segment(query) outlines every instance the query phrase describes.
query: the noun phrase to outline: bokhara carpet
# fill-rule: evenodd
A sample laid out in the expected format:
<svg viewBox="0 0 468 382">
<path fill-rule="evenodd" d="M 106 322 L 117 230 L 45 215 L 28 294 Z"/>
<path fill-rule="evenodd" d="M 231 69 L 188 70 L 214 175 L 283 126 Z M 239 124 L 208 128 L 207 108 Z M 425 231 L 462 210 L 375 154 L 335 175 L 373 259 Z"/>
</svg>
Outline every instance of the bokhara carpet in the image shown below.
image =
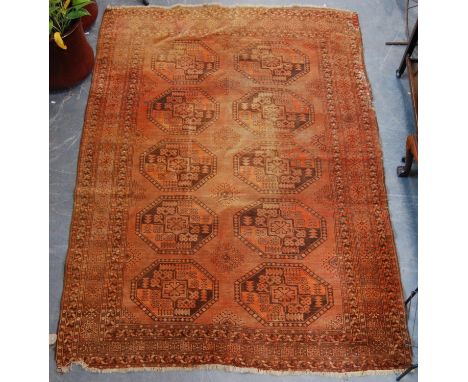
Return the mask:
<svg viewBox="0 0 468 382">
<path fill-rule="evenodd" d="M 398 265 L 388 210 L 377 127 L 363 61 L 361 38 L 357 14 L 351 12 L 309 8 L 230 8 L 207 6 L 164 8 L 109 8 L 105 13 L 99 37 L 96 63 L 82 138 L 56 355 L 58 370 L 67 371 L 72 363 L 80 363 L 91 370 L 118 370 L 209 367 L 277 373 L 379 371 L 405 368 L 411 359 Z"/>
</svg>

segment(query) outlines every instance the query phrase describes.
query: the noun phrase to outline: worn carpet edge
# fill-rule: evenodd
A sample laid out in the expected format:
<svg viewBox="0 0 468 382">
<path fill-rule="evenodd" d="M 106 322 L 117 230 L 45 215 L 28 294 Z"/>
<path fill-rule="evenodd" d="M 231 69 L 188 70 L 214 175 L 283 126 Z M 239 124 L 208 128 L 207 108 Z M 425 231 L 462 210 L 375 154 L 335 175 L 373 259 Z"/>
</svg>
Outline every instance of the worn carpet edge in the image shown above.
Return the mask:
<svg viewBox="0 0 468 382">
<path fill-rule="evenodd" d="M 181 371 L 185 372 L 199 370 L 230 372 L 234 373 L 249 374 L 257 374 L 281 376 L 308 375 L 312 375 L 334 377 L 351 377 L 377 375 L 397 375 L 402 373 L 406 369 L 371 370 L 344 372 L 324 372 L 304 370 L 287 370 L 283 371 L 275 370 L 269 370 L 254 368 L 232 366 L 220 364 L 216 364 L 196 365 L 188 367 L 140 367 L 118 368 L 111 368 L 101 369 L 88 366 L 86 362 L 82 361 L 74 361 L 69 366 L 56 370 L 60 373 L 67 373 L 72 371 L 73 366 L 77 365 L 81 367 L 86 371 L 105 374 L 110 373 L 146 372 L 166 372 Z"/>
<path fill-rule="evenodd" d="M 199 8 L 206 7 L 234 9 L 235 8 L 247 8 L 270 9 L 295 8 L 312 9 L 327 11 L 326 10 L 352 14 L 357 14 L 357 12 L 351 10 L 331 7 L 314 5 L 300 4 L 290 4 L 273 6 L 258 4 L 238 4 L 226 5 L 218 3 L 200 4 L 189 4 L 178 3 L 171 5 L 151 5 L 146 6 L 142 4 L 143 5 L 113 5 L 109 4 L 105 9 L 126 9 L 130 8 L 139 9 L 146 9 L 157 8 L 161 9 L 184 8 Z"/>
<path fill-rule="evenodd" d="M 373 111 L 373 115 L 377 132 L 378 148 L 377 148 L 380 153 L 380 165 L 383 170 L 381 176 L 381 180 L 383 184 L 385 192 L 383 196 L 385 200 L 385 207 L 387 211 L 388 220 L 391 228 L 391 242 L 395 250 L 395 262 L 399 277 L 400 293 L 400 301 L 404 311 L 406 327 L 411 345 L 413 340 L 410 333 L 408 320 L 409 316 L 409 313 L 406 308 L 405 301 L 406 300 L 400 261 L 400 256 L 396 241 L 396 238 L 394 218 L 390 208 L 390 201 L 386 178 L 386 170 L 384 158 L 385 154 L 383 148 L 384 147 L 381 133 L 377 110 L 375 104 L 375 100 L 372 89 L 372 84 L 369 76 L 365 58 L 365 54 L 364 37 L 362 31 L 359 15 L 356 11 L 355 13 L 358 20 L 358 26 L 360 42 L 360 50 L 361 60 L 363 64 L 363 74 L 365 78 L 365 82 L 367 87 L 367 91 L 369 98 L 369 108 Z M 414 361 L 414 354 L 412 346 L 411 349 L 411 360 Z"/>
<path fill-rule="evenodd" d="M 373 116 L 377 133 L 376 136 L 378 143 L 376 149 L 380 154 L 380 165 L 383 171 L 381 173 L 381 179 L 384 189 L 384 193 L 385 207 L 387 211 L 387 218 L 391 228 L 390 234 L 391 238 L 390 240 L 394 248 L 394 263 L 399 276 L 398 278 L 400 289 L 400 304 L 402 305 L 405 318 L 405 326 L 408 336 L 411 355 L 411 363 L 414 363 L 415 355 L 413 346 L 413 339 L 409 329 L 409 314 L 405 304 L 405 289 L 403 284 L 403 280 L 400 262 L 400 257 L 398 247 L 397 247 L 394 218 L 390 208 L 390 201 L 386 178 L 386 170 L 384 158 L 385 154 L 383 148 L 384 147 L 381 133 L 379 120 L 372 88 L 372 84 L 369 76 L 365 58 L 365 54 L 364 37 L 362 31 L 359 15 L 357 12 L 354 12 L 357 17 L 360 43 L 360 55 L 363 66 L 362 70 L 365 80 L 369 102 L 369 107 L 373 112 Z M 406 371 L 404 369 L 399 372 Z"/>
</svg>

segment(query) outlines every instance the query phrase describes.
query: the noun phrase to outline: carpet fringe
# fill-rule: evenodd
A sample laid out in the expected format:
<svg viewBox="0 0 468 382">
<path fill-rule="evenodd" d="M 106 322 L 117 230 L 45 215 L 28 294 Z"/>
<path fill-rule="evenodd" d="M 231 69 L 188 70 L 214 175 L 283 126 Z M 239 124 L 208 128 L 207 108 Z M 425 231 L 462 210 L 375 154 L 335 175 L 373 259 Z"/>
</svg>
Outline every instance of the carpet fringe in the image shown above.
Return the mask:
<svg viewBox="0 0 468 382">
<path fill-rule="evenodd" d="M 267 370 L 263 369 L 216 364 L 196 365 L 189 367 L 139 367 L 117 368 L 102 369 L 89 366 L 83 360 L 75 361 L 67 367 L 58 368 L 57 371 L 61 373 L 67 373 L 71 371 L 73 366 L 77 365 L 81 366 L 84 370 L 95 373 L 117 373 L 140 372 L 146 371 L 151 372 L 193 371 L 196 370 L 213 370 L 246 374 L 246 373 L 255 374 L 273 375 L 277 376 L 308 375 L 318 375 L 332 377 L 350 377 L 376 375 L 397 375 L 402 373 L 406 369 L 376 370 L 355 371 L 341 372 L 324 372 L 304 370 Z"/>
</svg>

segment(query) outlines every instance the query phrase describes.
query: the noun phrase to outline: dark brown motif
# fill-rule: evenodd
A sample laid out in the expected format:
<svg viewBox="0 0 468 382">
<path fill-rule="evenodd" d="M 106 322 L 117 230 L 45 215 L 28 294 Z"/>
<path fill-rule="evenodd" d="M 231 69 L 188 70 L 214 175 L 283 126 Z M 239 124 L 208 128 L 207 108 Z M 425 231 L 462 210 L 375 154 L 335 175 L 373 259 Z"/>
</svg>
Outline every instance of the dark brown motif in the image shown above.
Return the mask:
<svg viewBox="0 0 468 382">
<path fill-rule="evenodd" d="M 281 89 L 257 88 L 233 103 L 233 117 L 239 124 L 256 134 L 263 134 L 275 131 L 286 132 L 291 132 L 306 128 L 313 122 L 313 110 L 312 105 L 308 104 L 304 99 L 288 90 Z"/>
<path fill-rule="evenodd" d="M 196 40 L 177 40 L 157 48 L 152 58 L 151 67 L 155 73 L 167 81 L 172 84 L 196 84 L 201 82 L 209 75 L 216 71 L 219 66 L 219 59 L 217 54 L 203 42 Z"/>
<path fill-rule="evenodd" d="M 308 255 L 312 250 L 324 242 L 327 234 L 325 220 L 317 213 L 299 201 L 292 199 L 262 199 L 238 212 L 234 217 L 234 228 L 235 234 L 243 242 L 262 257 L 280 259 L 301 259 Z"/>
<path fill-rule="evenodd" d="M 319 178 L 321 174 L 321 161 L 305 150 L 294 144 L 282 142 L 261 142 L 237 153 L 234 157 L 234 172 L 236 176 L 251 186 L 260 193 L 297 193 L 308 187 L 311 183 Z"/>
<path fill-rule="evenodd" d="M 204 244 L 216 236 L 218 223 L 216 214 L 194 197 L 182 195 L 176 195 L 174 196 L 162 196 L 137 214 L 136 221 L 136 231 L 138 236 L 147 244 L 158 253 L 165 254 L 192 254 L 199 250 Z"/>
<path fill-rule="evenodd" d="M 202 145 L 192 140 L 163 140 L 143 153 L 140 158 L 140 172 L 157 187 L 164 191 L 192 191 L 197 189 L 216 174 L 216 157 Z"/>
<path fill-rule="evenodd" d="M 235 299 L 247 312 L 264 325 L 285 327 L 296 326 L 306 326 L 317 319 L 333 306 L 333 292 L 331 286 L 306 267 L 298 264 L 262 263 L 244 276 L 235 283 Z"/>
<path fill-rule="evenodd" d="M 141 272 L 132 282 L 131 299 L 149 316 L 155 321 L 168 322 L 188 322 L 193 321 L 209 308 L 218 298 L 218 281 L 200 265 L 192 260 L 158 260 Z"/>
<path fill-rule="evenodd" d="M 218 118 L 219 110 L 219 104 L 210 96 L 199 88 L 179 88 L 168 90 L 149 103 L 148 112 L 148 119 L 158 127 L 167 133 L 176 135 L 181 134 L 197 134 L 204 130 Z"/>
<path fill-rule="evenodd" d="M 259 84 L 274 85 L 283 85 L 288 84 L 293 81 L 309 72 L 309 61 L 308 57 L 298 50 L 290 47 L 286 45 L 273 42 L 262 42 L 248 47 L 242 50 L 235 57 L 235 69 L 248 78 Z"/>
</svg>

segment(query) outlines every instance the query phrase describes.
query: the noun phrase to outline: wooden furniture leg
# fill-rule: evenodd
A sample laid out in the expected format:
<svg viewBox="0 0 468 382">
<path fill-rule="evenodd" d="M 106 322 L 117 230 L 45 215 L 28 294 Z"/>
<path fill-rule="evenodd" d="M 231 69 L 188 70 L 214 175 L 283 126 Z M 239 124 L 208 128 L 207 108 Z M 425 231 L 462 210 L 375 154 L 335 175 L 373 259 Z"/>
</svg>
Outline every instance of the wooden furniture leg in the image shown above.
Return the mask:
<svg viewBox="0 0 468 382">
<path fill-rule="evenodd" d="M 403 160 L 406 165 L 397 167 L 397 175 L 400 177 L 407 177 L 409 174 L 414 160 L 418 161 L 418 93 L 417 70 L 417 59 L 410 58 L 413 51 L 417 44 L 418 34 L 418 24 L 417 20 L 413 29 L 409 43 L 399 67 L 397 71 L 397 77 L 400 77 L 403 72 L 407 69 L 412 104 L 416 127 L 416 133 L 408 135 L 406 141 L 406 156 Z"/>
<path fill-rule="evenodd" d="M 418 40 L 418 21 L 416 21 L 415 25 L 413 28 L 409 41 L 402 59 L 398 69 L 397 68 L 396 74 L 397 78 L 400 78 L 407 66 L 407 57 L 411 57 L 412 54 L 417 44 Z"/>
<path fill-rule="evenodd" d="M 418 160 L 417 155 L 418 150 L 417 149 L 417 136 L 414 134 L 412 134 L 407 137 L 406 144 L 406 155 L 404 159 L 405 165 L 397 167 L 397 175 L 400 177 L 406 177 L 409 175 L 414 159 Z"/>
</svg>

